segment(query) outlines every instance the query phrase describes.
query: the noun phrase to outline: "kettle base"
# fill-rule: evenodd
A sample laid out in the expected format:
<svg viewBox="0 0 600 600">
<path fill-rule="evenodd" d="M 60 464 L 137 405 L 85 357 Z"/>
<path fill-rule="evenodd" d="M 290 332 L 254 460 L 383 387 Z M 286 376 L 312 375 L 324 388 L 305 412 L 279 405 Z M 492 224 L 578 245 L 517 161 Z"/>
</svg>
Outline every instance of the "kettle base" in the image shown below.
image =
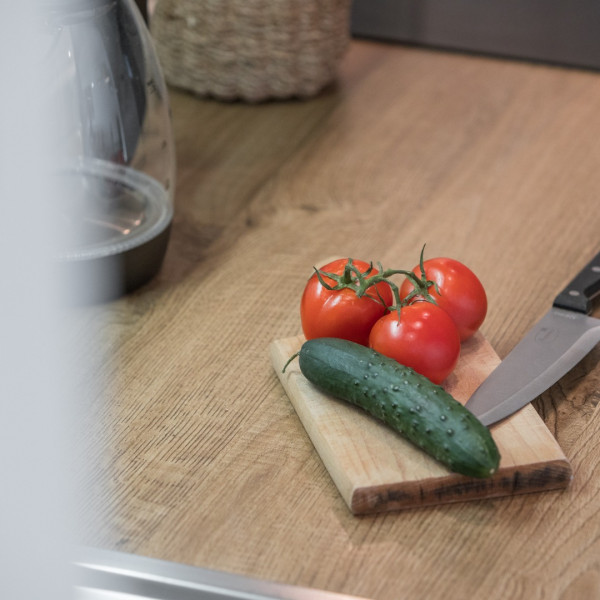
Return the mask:
<svg viewBox="0 0 600 600">
<path fill-rule="evenodd" d="M 170 224 L 157 236 L 146 242 L 117 254 L 83 260 L 60 262 L 59 267 L 60 286 L 63 291 L 61 302 L 68 306 L 101 304 L 115 300 L 138 289 L 153 279 L 160 272 L 169 241 L 171 228 Z"/>
</svg>

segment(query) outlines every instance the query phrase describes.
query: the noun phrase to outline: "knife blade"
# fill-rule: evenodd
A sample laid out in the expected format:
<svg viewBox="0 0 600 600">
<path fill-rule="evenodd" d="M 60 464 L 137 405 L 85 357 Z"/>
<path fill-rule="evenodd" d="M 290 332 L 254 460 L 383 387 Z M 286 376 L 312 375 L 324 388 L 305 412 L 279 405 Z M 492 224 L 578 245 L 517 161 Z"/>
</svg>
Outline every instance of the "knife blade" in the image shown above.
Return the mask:
<svg viewBox="0 0 600 600">
<path fill-rule="evenodd" d="M 509 416 L 533 400 L 560 379 L 600 342 L 600 319 L 588 315 L 592 312 L 593 300 L 600 292 L 600 251 L 556 297 L 550 309 L 481 384 L 467 401 L 466 406 L 484 425 L 489 426 Z"/>
</svg>

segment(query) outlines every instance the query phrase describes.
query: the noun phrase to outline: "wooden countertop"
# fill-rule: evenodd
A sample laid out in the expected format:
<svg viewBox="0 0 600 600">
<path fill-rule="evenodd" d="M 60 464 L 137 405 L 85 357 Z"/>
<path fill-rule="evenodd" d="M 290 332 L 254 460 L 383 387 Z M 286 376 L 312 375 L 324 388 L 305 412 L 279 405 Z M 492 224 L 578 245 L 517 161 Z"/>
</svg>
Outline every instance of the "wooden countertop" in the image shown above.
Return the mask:
<svg viewBox="0 0 600 600">
<path fill-rule="evenodd" d="M 104 390 L 89 396 L 86 437 L 92 466 L 85 543 L 261 578 L 383 600 L 438 598 L 566 599 L 599 597 L 600 460 L 600 346 L 534 404 L 573 465 L 574 479 L 567 491 L 533 494 L 362 517 L 352 517 L 310 442 L 269 362 L 268 345 L 273 339 L 300 334 L 299 297 L 314 262 L 333 255 L 347 255 L 410 269 L 425 242 L 428 256 L 447 255 L 466 262 L 479 276 L 488 291 L 489 314 L 481 330 L 502 358 L 545 311 L 563 286 L 600 248 L 600 76 L 596 73 L 354 40 L 342 64 L 338 84 L 313 100 L 250 105 L 202 100 L 175 90 L 171 95 L 178 161 L 176 208 L 172 238 L 161 274 L 142 290 L 107 306 L 104 315 L 84 310 L 86 324 L 102 334 L 96 345 L 105 366 L 96 381 Z"/>
</svg>

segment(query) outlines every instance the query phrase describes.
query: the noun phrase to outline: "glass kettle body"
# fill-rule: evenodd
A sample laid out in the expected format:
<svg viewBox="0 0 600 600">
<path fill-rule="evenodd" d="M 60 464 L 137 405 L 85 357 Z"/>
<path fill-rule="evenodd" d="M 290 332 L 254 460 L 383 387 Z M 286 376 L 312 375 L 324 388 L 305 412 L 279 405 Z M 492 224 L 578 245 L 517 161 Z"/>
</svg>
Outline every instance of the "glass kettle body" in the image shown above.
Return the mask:
<svg viewBox="0 0 600 600">
<path fill-rule="evenodd" d="M 147 27 L 133 0 L 48 0 L 43 20 L 47 64 L 47 87 L 55 141 L 57 184 L 60 190 L 58 247 L 56 253 L 66 285 L 81 299 L 94 301 L 114 298 L 146 283 L 160 270 L 167 247 L 173 215 L 175 160 L 167 90 Z"/>
</svg>

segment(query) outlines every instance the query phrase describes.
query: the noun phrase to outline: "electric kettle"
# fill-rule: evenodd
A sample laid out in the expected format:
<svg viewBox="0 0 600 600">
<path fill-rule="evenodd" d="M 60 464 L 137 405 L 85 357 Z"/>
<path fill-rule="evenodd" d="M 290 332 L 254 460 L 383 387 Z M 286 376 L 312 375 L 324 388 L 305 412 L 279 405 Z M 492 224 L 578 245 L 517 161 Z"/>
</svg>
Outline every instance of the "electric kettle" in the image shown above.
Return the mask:
<svg viewBox="0 0 600 600">
<path fill-rule="evenodd" d="M 42 21 L 44 40 L 49 114 L 52 119 L 58 198 L 58 229 L 56 255 L 60 275 L 73 296 L 86 302 L 109 300 L 136 289 L 154 277 L 160 269 L 167 247 L 173 214 L 175 160 L 167 89 L 144 18 L 133 0 L 47 0 Z"/>
</svg>

